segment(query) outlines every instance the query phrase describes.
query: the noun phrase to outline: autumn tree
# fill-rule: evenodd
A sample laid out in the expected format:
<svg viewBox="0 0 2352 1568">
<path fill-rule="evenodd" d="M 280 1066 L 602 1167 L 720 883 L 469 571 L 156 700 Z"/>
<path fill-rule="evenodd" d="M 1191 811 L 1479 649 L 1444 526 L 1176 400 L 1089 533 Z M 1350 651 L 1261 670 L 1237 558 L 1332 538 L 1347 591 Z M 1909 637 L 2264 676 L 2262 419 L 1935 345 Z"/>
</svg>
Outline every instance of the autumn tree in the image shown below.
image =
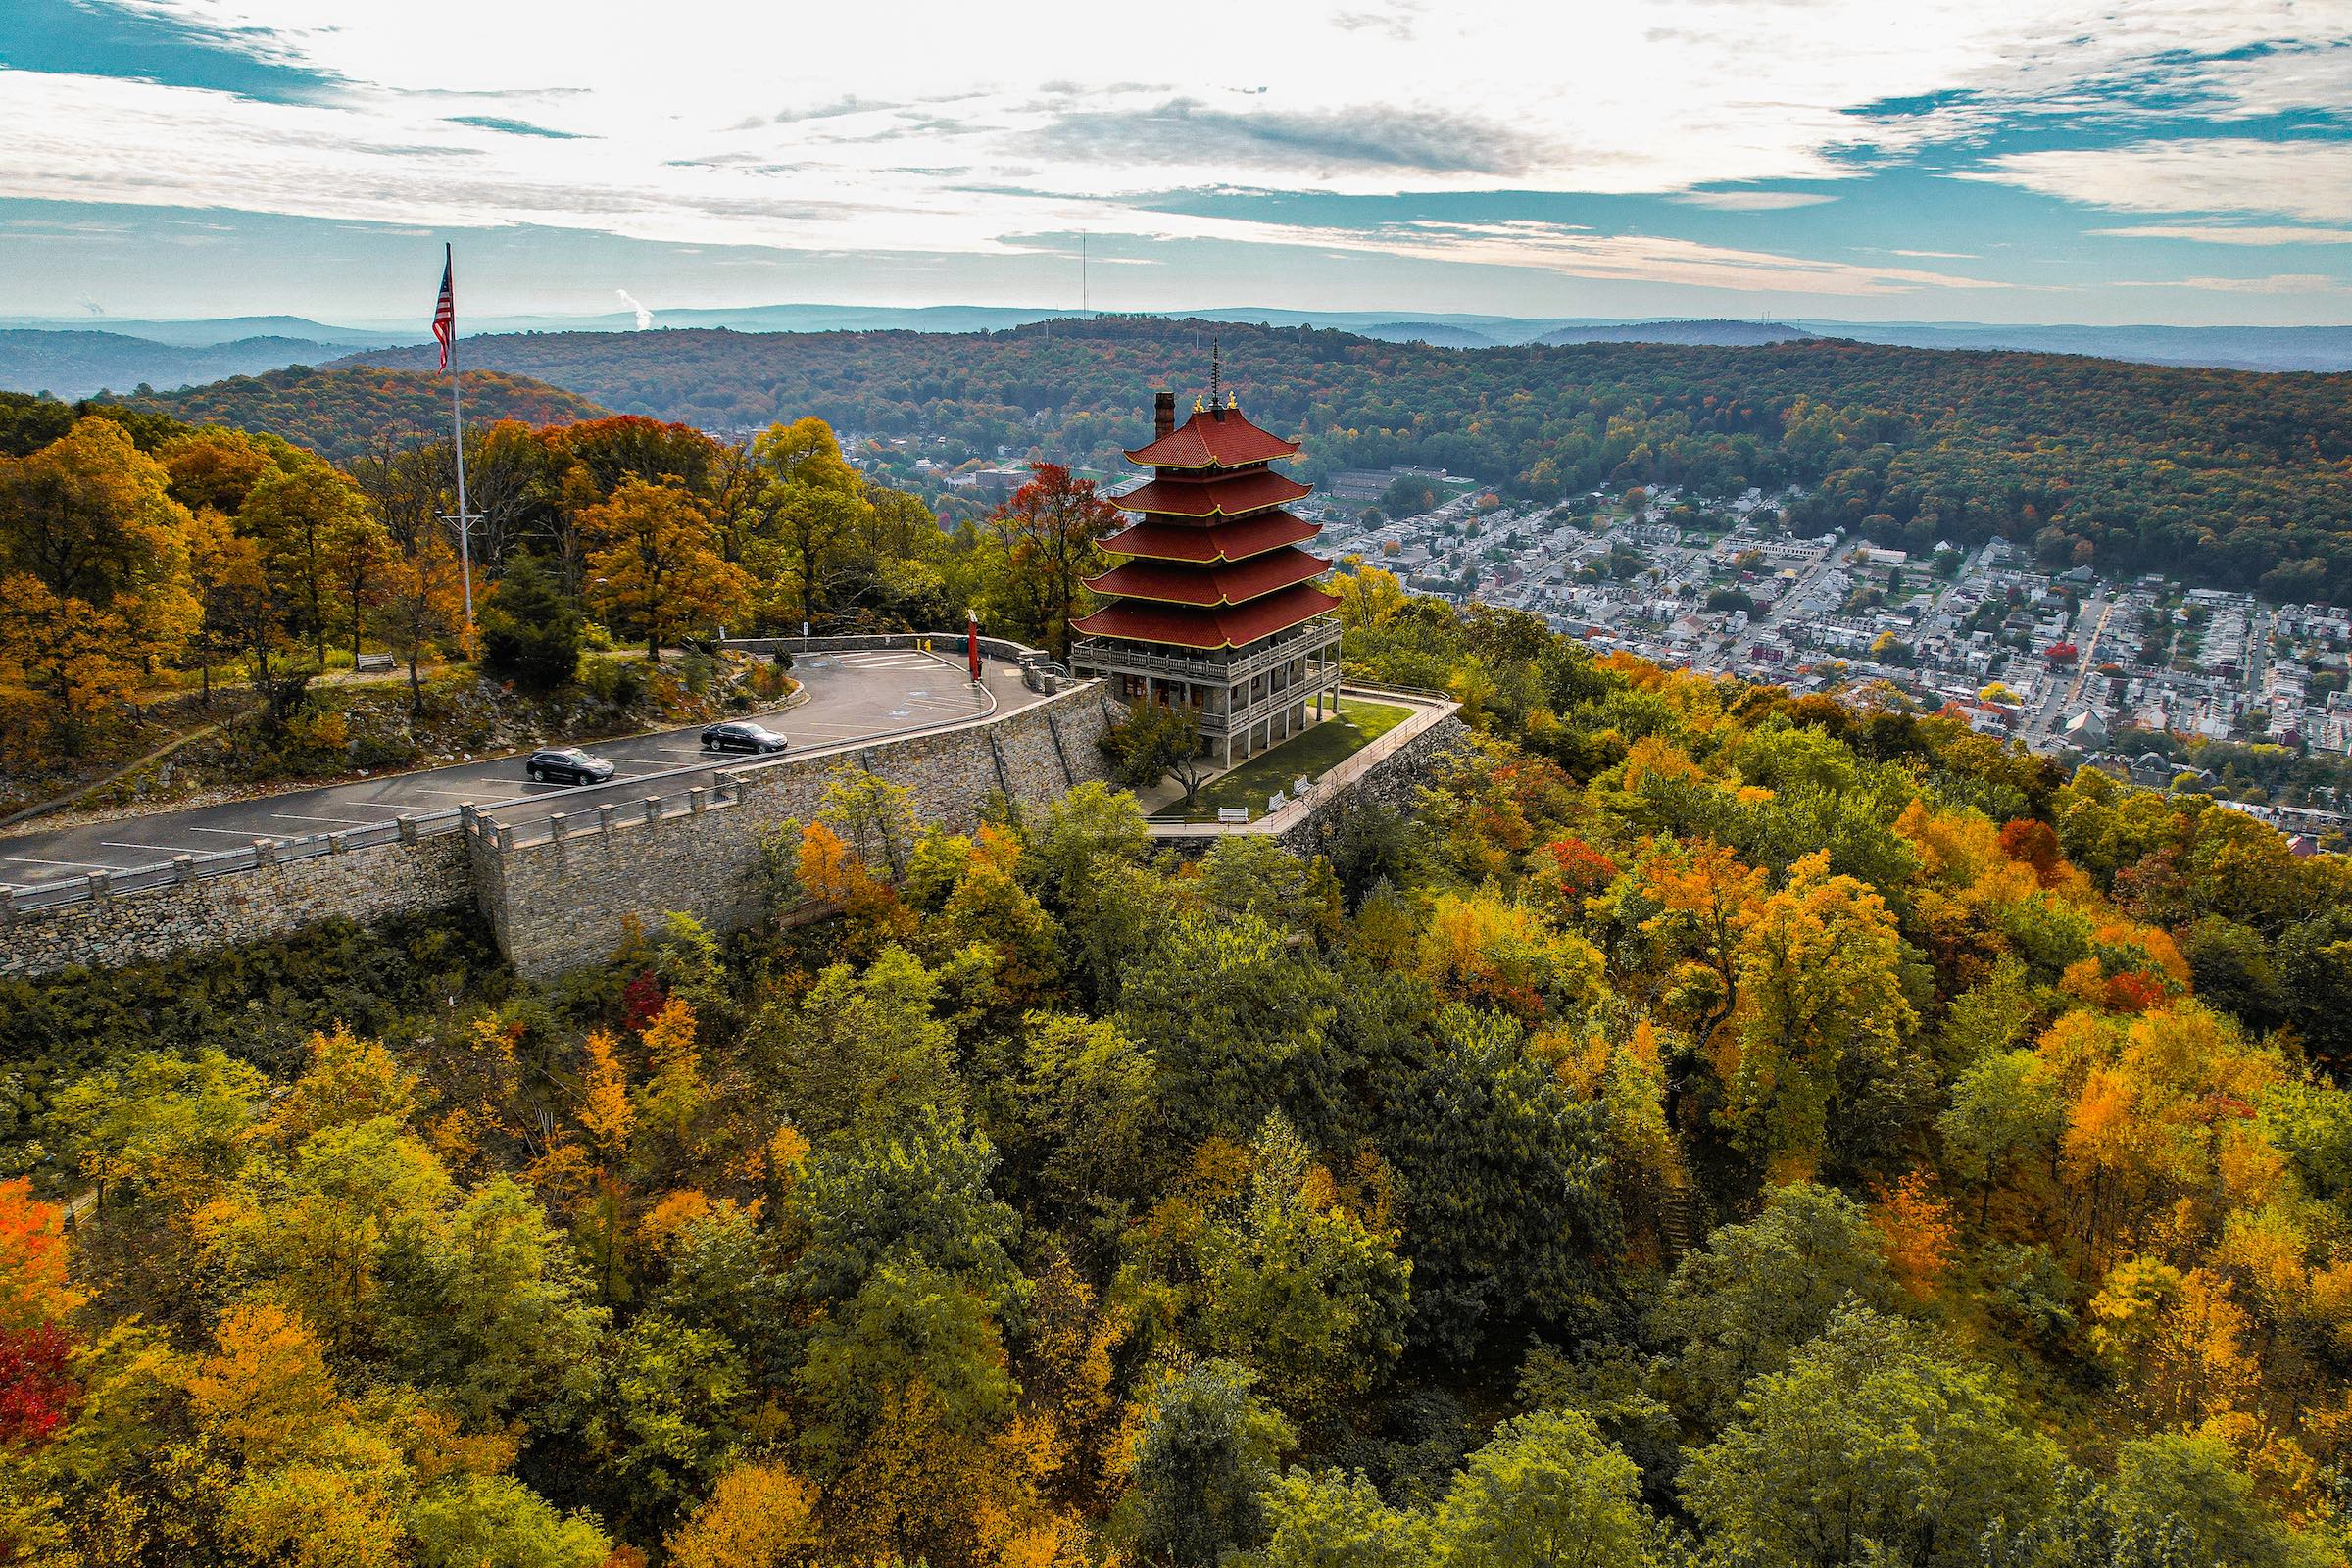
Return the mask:
<svg viewBox="0 0 2352 1568">
<path fill-rule="evenodd" d="M 389 532 L 370 511 L 361 510 L 338 516 L 321 539 L 321 567 L 332 586 L 340 627 L 348 634 L 355 669 L 358 663 L 362 632 L 368 623 L 370 610 L 381 602 L 388 586 L 387 576 L 393 563 L 393 541 Z"/>
<path fill-rule="evenodd" d="M 753 583 L 743 569 L 719 558 L 716 532 L 699 500 L 677 485 L 630 478 L 581 516 L 581 529 L 589 545 L 590 600 L 610 615 L 639 629 L 646 643 L 648 661 L 658 660 L 662 642 L 740 614 L 749 606 Z"/>
<path fill-rule="evenodd" d="M 824 623 L 829 608 L 829 584 L 847 545 L 868 519 L 872 509 L 857 472 L 842 456 L 831 429 L 819 418 L 805 417 L 791 424 L 775 423 L 755 440 L 751 456 L 759 477 L 755 507 L 759 520 L 754 540 L 741 547 L 743 561 L 765 581 L 781 577 L 796 589 L 798 619 L 814 626 Z M 782 619 L 779 606 L 770 612 Z"/>
<path fill-rule="evenodd" d="M 423 713 L 423 696 L 419 668 L 426 650 L 465 630 L 465 611 L 460 561 L 436 528 L 420 532 L 412 546 L 393 555 L 384 565 L 373 618 L 377 632 L 408 671 L 412 714 Z"/>
<path fill-rule="evenodd" d="M 1329 1172 L 1319 1168 L 1290 1123 L 1276 1114 L 1261 1127 L 1251 1149 L 1254 1163 L 1246 1205 L 1231 1221 L 1212 1225 L 1200 1241 L 1201 1343 L 1210 1350 L 1256 1369 L 1280 1406 L 1301 1416 L 1330 1414 L 1375 1386 L 1403 1346 L 1409 1267 L 1393 1251 L 1394 1238 L 1379 1234 L 1340 1203 Z"/>
<path fill-rule="evenodd" d="M 169 492 L 170 474 L 114 420 L 87 416 L 55 441 L 24 458 L 0 457 L 0 679 L 38 701 L 40 721 L 60 723 L 68 749 L 79 749 L 92 716 L 130 694 L 140 676 L 183 648 L 195 628 L 198 607 L 189 583 L 189 514 Z"/>
<path fill-rule="evenodd" d="M 1033 478 L 992 512 L 984 524 L 999 557 L 998 605 L 1022 634 L 1037 635 L 1057 661 L 1068 658 L 1070 621 L 1083 601 L 1085 578 L 1102 570 L 1106 564 L 1099 543 L 1120 527 L 1124 515 L 1112 502 L 1098 493 L 1093 480 L 1075 477 L 1068 467 L 1049 463 L 1032 464 Z"/>
<path fill-rule="evenodd" d="M 364 495 L 339 471 L 320 462 L 266 472 L 254 485 L 239 515 L 239 529 L 255 539 L 291 637 L 309 642 L 318 664 L 323 667 L 346 566 L 363 586 L 373 574 L 382 540 Z"/>
<path fill-rule="evenodd" d="M 1852 877 L 1828 874 L 1826 855 L 1800 859 L 1787 885 L 1760 905 L 1741 939 L 1737 971 L 1741 997 L 1736 1047 L 1719 1065 L 1727 1089 L 1723 1118 L 1757 1164 L 1803 1173 L 1815 1167 L 1828 1145 L 1834 1108 L 1852 1085 L 1890 1078 L 1905 1070 L 1901 1053 L 1917 1020 L 1902 979 L 1903 948 L 1893 918 L 1877 893 Z"/>
<path fill-rule="evenodd" d="M 667 1538 L 668 1558 L 678 1568 L 813 1568 L 820 1560 L 821 1534 L 814 1516 L 817 1502 L 815 1491 L 780 1464 L 753 1462 L 736 1466 L 720 1476 L 708 1498 Z"/>
</svg>

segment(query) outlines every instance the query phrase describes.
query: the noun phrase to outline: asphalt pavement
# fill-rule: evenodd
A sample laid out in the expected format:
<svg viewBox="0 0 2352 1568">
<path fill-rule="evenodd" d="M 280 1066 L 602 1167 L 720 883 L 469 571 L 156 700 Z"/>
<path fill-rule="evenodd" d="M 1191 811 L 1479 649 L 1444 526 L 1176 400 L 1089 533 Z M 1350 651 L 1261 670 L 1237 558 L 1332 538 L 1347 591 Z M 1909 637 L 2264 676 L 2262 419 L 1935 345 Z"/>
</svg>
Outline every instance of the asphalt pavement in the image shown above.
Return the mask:
<svg viewBox="0 0 2352 1568">
<path fill-rule="evenodd" d="M 714 756 L 700 749 L 697 725 L 580 745 L 618 765 L 613 781 L 600 786 L 575 787 L 528 781 L 521 755 L 376 777 L 211 806 L 171 809 L 0 837 L 0 884 L 17 888 L 167 862 L 178 854 L 205 855 L 248 846 L 257 839 L 285 840 L 382 823 L 409 814 L 474 805 L 502 822 L 520 826 L 555 814 L 692 788 L 691 773 L 741 765 L 752 760 L 739 755 Z M 872 650 L 796 655 L 792 672 L 808 693 L 805 703 L 758 720 L 788 735 L 792 753 L 864 741 L 1022 707 L 1043 699 L 1023 687 L 1015 665 L 984 658 L 984 690 L 972 688 L 957 648 L 952 656 L 911 650 Z"/>
</svg>

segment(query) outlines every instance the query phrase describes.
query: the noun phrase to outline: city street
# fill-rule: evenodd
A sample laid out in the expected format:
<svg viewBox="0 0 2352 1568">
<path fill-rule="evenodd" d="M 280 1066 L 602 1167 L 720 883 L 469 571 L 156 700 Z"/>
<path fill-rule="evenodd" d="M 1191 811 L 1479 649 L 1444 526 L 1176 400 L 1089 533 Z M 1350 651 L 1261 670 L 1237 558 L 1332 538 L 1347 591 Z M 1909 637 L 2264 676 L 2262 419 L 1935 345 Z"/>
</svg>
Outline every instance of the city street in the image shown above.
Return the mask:
<svg viewBox="0 0 2352 1568">
<path fill-rule="evenodd" d="M 259 838 L 284 840 L 377 824 L 407 814 L 448 809 L 470 804 L 511 825 L 692 786 L 684 773 L 743 765 L 751 759 L 703 753 L 695 726 L 582 744 L 584 749 L 618 764 L 612 782 L 586 788 L 528 781 L 520 755 L 236 801 L 0 837 L 0 885 L 22 887 L 165 862 L 179 854 L 204 855 L 244 847 Z M 1023 687 L 1015 665 L 984 659 L 985 692 L 972 688 L 959 656 L 907 649 L 797 655 L 792 671 L 808 692 L 806 702 L 761 721 L 788 734 L 793 753 L 861 741 L 1021 707 L 1043 699 Z"/>
</svg>

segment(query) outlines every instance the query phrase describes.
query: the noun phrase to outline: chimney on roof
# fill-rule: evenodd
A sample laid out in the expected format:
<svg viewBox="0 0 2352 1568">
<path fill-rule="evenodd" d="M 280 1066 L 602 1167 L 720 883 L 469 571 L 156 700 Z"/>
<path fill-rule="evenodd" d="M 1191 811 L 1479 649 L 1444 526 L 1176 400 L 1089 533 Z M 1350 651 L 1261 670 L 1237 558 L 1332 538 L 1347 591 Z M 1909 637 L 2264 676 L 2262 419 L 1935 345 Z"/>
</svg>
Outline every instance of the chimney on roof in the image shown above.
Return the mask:
<svg viewBox="0 0 2352 1568">
<path fill-rule="evenodd" d="M 1168 437 L 1175 429 L 1175 393 L 1171 390 L 1157 390 L 1154 394 L 1154 440 Z"/>
</svg>

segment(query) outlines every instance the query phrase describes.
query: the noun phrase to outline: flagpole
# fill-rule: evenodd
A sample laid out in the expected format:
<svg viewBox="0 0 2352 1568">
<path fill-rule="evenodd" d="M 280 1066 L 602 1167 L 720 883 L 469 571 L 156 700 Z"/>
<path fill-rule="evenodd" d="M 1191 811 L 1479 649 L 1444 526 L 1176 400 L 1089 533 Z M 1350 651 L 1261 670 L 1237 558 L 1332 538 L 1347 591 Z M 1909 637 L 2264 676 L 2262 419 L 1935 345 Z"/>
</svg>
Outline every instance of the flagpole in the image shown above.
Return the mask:
<svg viewBox="0 0 2352 1568">
<path fill-rule="evenodd" d="M 457 494 L 466 623 L 466 639 L 468 658 L 474 654 L 474 612 L 470 573 L 469 528 L 470 519 L 466 502 L 463 441 L 462 409 L 454 306 L 448 347 L 453 412 L 453 444 L 456 461 Z M 454 274 L 454 248 L 445 244 L 445 271 Z"/>
</svg>

